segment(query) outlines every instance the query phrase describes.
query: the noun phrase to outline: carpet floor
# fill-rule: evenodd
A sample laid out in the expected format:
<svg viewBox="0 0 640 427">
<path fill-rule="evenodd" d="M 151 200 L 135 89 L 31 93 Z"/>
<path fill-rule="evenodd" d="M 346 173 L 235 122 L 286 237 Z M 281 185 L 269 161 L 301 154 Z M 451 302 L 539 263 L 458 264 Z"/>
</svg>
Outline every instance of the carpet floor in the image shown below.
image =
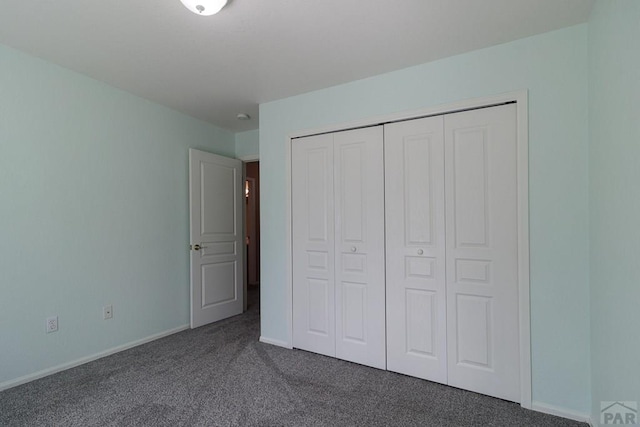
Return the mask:
<svg viewBox="0 0 640 427">
<path fill-rule="evenodd" d="M 179 333 L 0 393 L 0 426 L 358 426 L 587 426 L 581 423 L 523 409 L 517 404 L 426 381 L 297 350 L 288 350 L 259 342 L 259 311 L 257 289 L 250 290 L 248 312 L 218 323 Z"/>
</svg>

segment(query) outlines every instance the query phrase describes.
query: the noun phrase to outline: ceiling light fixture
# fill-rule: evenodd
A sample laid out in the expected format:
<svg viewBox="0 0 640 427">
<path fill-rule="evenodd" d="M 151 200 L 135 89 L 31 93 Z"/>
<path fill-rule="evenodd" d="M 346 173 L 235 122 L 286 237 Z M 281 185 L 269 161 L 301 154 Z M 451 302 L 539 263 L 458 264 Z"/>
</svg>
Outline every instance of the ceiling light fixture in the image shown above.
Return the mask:
<svg viewBox="0 0 640 427">
<path fill-rule="evenodd" d="M 238 120 L 250 120 L 251 118 L 248 114 L 244 113 L 238 113 L 236 117 L 237 117 Z"/>
<path fill-rule="evenodd" d="M 181 0 L 184 6 L 194 13 L 198 15 L 204 16 L 208 16 L 213 15 L 217 13 L 227 4 L 227 0 Z"/>
</svg>

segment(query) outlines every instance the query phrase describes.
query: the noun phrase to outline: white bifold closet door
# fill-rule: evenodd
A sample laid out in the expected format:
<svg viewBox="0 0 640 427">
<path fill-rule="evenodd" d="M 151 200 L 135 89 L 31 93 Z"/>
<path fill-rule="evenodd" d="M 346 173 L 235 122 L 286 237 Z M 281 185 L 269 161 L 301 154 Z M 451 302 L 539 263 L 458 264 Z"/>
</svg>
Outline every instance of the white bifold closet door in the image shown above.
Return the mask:
<svg viewBox="0 0 640 427">
<path fill-rule="evenodd" d="M 448 384 L 454 386 L 512 401 L 520 401 L 520 390 L 517 243 L 517 191 L 516 104 L 499 106 L 445 115 L 445 167 L 447 294 Z"/>
<path fill-rule="evenodd" d="M 335 357 L 335 325 L 334 208 L 333 135 L 321 135 L 304 138 L 294 141 L 292 148 L 292 183 L 293 273 L 293 347 Z"/>
<path fill-rule="evenodd" d="M 386 125 L 385 131 L 386 239 L 387 285 L 387 369 L 513 401 L 520 401 L 517 243 L 516 106 L 511 104 Z"/>
<path fill-rule="evenodd" d="M 387 273 L 386 286 L 387 310 L 387 366 L 389 370 L 446 384 L 446 300 L 445 275 L 444 164 L 443 116 L 439 116 L 385 125 L 385 165 Z"/>
<path fill-rule="evenodd" d="M 383 135 L 382 126 L 295 139 L 292 144 L 293 286 L 293 343 L 295 347 L 382 369 L 386 368 L 385 343 L 385 299 Z"/>
</svg>

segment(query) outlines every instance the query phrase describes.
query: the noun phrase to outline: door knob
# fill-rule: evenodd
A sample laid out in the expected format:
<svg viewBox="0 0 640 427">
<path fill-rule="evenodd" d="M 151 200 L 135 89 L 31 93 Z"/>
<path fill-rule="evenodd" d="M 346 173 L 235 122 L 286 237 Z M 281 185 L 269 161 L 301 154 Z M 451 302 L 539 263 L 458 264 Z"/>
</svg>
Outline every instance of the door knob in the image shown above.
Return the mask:
<svg viewBox="0 0 640 427">
<path fill-rule="evenodd" d="M 419 254 L 417 255 L 422 255 L 424 253 L 422 249 L 418 249 L 417 253 Z"/>
<path fill-rule="evenodd" d="M 194 244 L 196 245 L 191 245 L 190 248 L 192 250 L 199 251 L 200 249 L 204 249 L 207 247 L 203 246 L 202 246 L 198 244 Z"/>
<path fill-rule="evenodd" d="M 358 249 L 354 246 L 351 247 L 351 252 L 356 252 L 357 250 Z"/>
</svg>

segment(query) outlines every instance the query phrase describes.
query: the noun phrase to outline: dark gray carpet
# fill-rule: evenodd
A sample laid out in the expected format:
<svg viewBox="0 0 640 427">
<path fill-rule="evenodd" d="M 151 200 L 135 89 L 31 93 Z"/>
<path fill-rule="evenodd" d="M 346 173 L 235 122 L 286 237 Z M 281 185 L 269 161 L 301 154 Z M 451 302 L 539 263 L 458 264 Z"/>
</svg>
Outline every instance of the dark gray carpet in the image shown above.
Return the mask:
<svg viewBox="0 0 640 427">
<path fill-rule="evenodd" d="M 391 373 L 301 351 L 293 351 L 259 343 L 259 311 L 256 289 L 250 291 L 250 308 L 247 313 L 215 324 L 184 332 L 33 382 L 0 393 L 0 426 L 405 426 L 585 426 L 587 425 L 523 409 L 516 404 L 397 374 Z"/>
</svg>

